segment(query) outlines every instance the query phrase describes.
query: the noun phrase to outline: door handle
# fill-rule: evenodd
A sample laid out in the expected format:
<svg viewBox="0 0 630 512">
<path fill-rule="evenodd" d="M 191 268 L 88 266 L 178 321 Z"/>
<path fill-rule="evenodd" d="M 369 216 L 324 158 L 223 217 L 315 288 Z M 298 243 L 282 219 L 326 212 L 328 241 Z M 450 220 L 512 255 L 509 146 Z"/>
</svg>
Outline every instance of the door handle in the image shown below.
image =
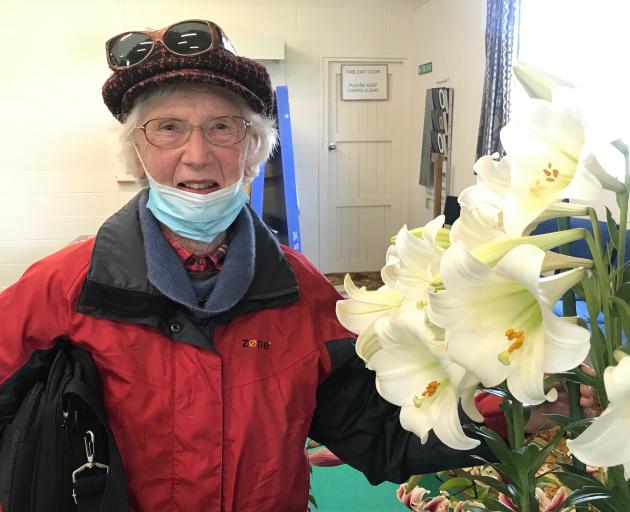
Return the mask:
<svg viewBox="0 0 630 512">
<path fill-rule="evenodd" d="M 329 151 L 333 151 L 336 150 L 336 143 L 334 142 L 330 142 L 328 145 L 328 149 Z"/>
</svg>

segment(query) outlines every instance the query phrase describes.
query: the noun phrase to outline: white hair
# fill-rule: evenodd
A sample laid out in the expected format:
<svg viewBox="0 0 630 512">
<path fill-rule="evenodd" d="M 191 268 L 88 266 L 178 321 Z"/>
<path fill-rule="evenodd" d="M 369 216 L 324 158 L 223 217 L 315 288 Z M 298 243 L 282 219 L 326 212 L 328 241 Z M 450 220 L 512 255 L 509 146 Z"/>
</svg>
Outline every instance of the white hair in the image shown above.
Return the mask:
<svg viewBox="0 0 630 512">
<path fill-rule="evenodd" d="M 191 91 L 211 92 L 229 100 L 238 107 L 243 117 L 251 123 L 249 141 L 258 141 L 255 147 L 251 145 L 247 149 L 244 173 L 245 177 L 254 178 L 258 173 L 259 165 L 268 159 L 276 145 L 278 136 L 274 119 L 255 113 L 242 97 L 226 89 L 209 85 L 197 83 L 176 82 L 156 87 L 143 94 L 136 100 L 132 109 L 124 121 L 119 127 L 117 138 L 118 151 L 125 171 L 129 174 L 134 176 L 140 185 L 147 186 L 149 182 L 138 167 L 136 153 L 134 147 L 140 120 L 148 108 L 182 91 Z"/>
</svg>

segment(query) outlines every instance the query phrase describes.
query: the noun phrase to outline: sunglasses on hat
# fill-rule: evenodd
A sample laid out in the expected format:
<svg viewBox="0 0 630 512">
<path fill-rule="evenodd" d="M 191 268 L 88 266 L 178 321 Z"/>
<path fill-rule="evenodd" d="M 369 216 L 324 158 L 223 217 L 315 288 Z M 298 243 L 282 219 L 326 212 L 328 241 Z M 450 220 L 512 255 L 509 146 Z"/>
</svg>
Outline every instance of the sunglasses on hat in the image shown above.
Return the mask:
<svg viewBox="0 0 630 512">
<path fill-rule="evenodd" d="M 156 31 L 135 31 L 125 32 L 113 37 L 106 42 L 106 48 L 108 64 L 112 70 L 126 69 L 140 64 L 152 54 L 159 42 L 170 52 L 179 56 L 196 56 L 217 48 L 223 48 L 237 56 L 237 54 L 232 45 L 220 27 L 212 22 L 201 20 L 185 20 Z"/>
</svg>

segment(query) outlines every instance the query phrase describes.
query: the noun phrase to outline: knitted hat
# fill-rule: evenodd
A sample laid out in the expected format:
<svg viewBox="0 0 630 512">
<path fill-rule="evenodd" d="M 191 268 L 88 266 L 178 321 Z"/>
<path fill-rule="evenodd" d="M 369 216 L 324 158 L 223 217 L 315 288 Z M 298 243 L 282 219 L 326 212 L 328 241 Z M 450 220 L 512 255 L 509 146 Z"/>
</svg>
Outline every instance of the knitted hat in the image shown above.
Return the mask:
<svg viewBox="0 0 630 512">
<path fill-rule="evenodd" d="M 103 99 L 108 108 L 119 121 L 123 122 L 130 111 L 139 95 L 159 85 L 176 82 L 202 83 L 221 87 L 229 90 L 241 96 L 255 112 L 269 116 L 273 116 L 274 104 L 273 92 L 268 74 L 264 66 L 252 60 L 238 56 L 223 48 L 215 48 L 201 54 L 192 56 L 180 56 L 172 53 L 158 41 L 150 56 L 135 66 L 114 71 L 102 88 Z"/>
</svg>

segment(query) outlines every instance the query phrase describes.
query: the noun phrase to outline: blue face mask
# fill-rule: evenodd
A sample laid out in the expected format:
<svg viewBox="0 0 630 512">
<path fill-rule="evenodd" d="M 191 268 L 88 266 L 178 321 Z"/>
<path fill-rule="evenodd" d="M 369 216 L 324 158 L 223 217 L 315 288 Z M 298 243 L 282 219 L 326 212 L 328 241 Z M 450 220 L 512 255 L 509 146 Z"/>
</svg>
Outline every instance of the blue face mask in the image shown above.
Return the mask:
<svg viewBox="0 0 630 512">
<path fill-rule="evenodd" d="M 200 242 L 209 243 L 220 233 L 226 230 L 234 221 L 242 209 L 249 200 L 248 196 L 242 188 L 243 176 L 235 183 L 217 191 L 207 194 L 198 194 L 178 189 L 156 182 L 145 169 L 149 184 L 149 199 L 147 203 L 147 207 L 157 219 L 175 233 L 185 238 Z M 143 168 L 144 164 L 140 158 Z"/>
</svg>

